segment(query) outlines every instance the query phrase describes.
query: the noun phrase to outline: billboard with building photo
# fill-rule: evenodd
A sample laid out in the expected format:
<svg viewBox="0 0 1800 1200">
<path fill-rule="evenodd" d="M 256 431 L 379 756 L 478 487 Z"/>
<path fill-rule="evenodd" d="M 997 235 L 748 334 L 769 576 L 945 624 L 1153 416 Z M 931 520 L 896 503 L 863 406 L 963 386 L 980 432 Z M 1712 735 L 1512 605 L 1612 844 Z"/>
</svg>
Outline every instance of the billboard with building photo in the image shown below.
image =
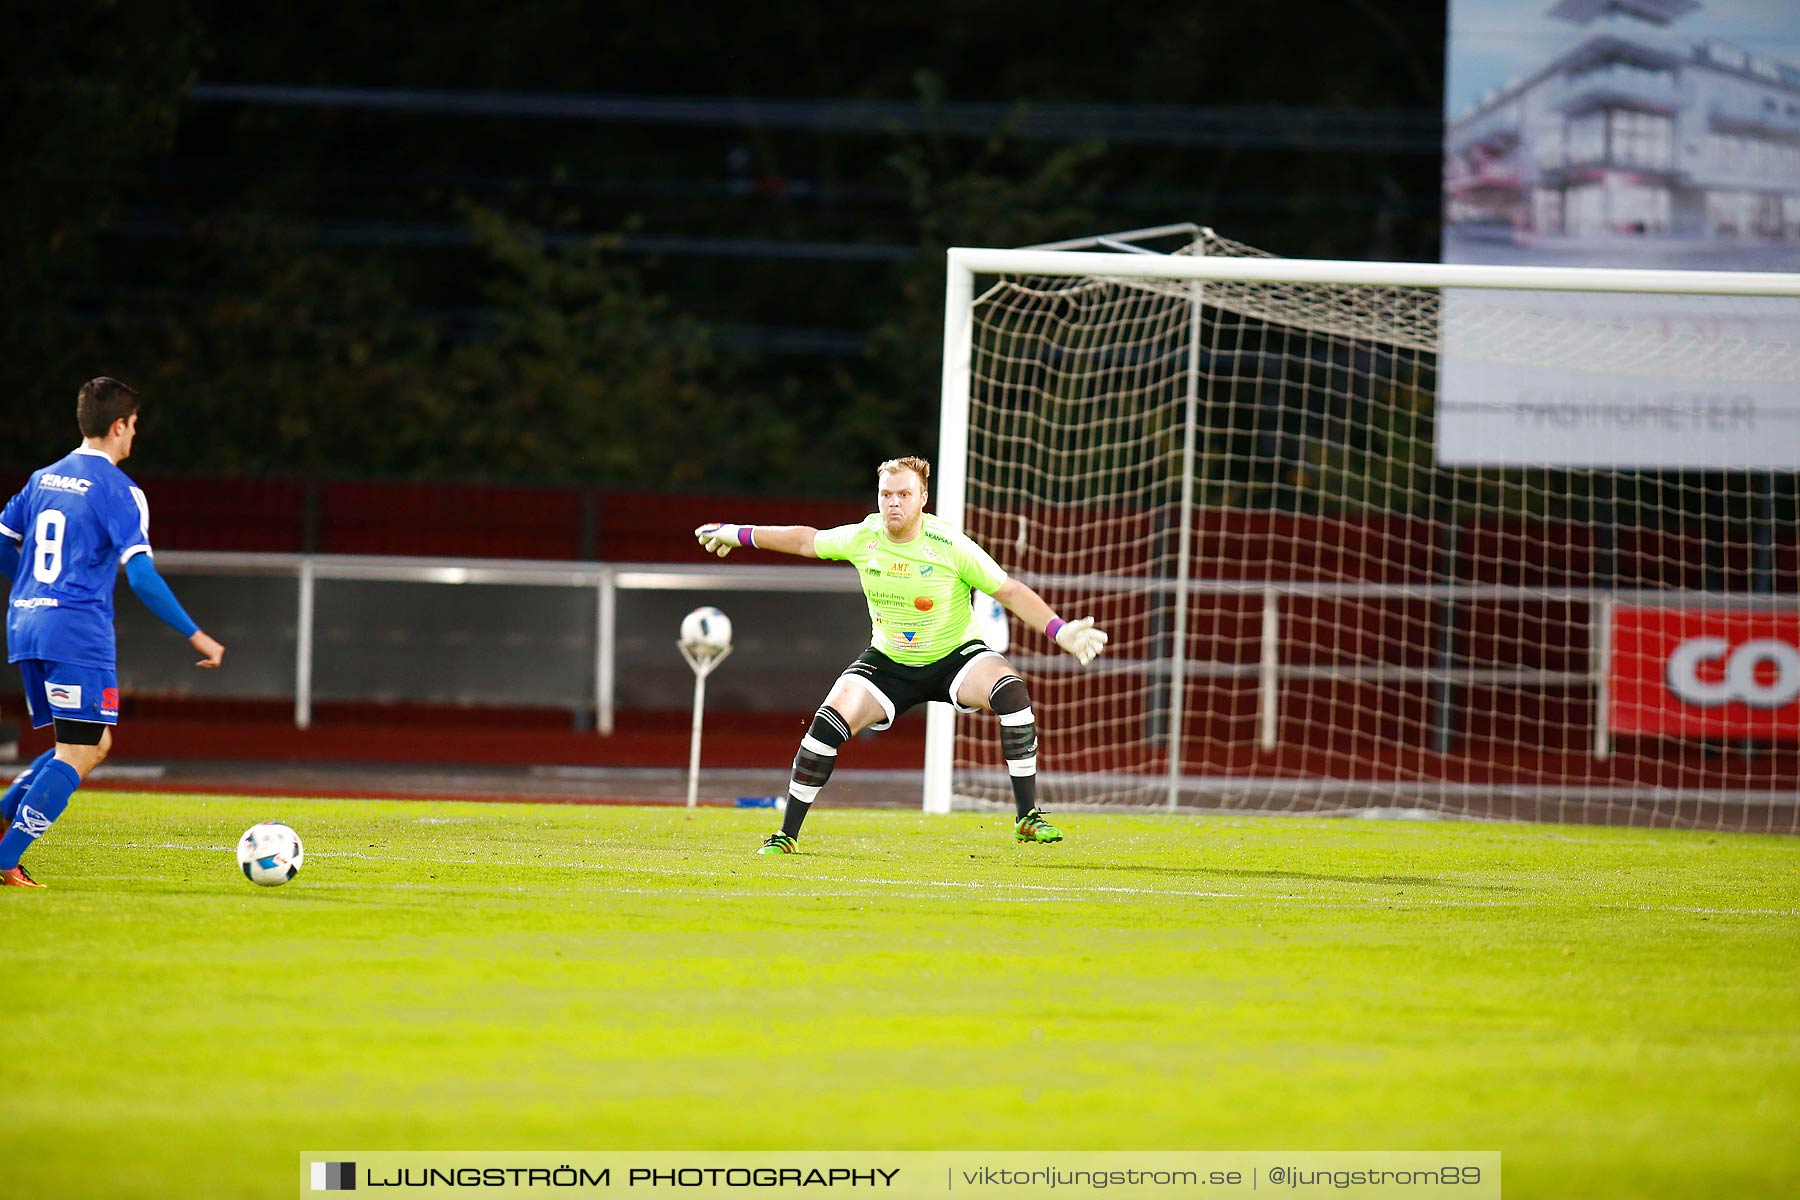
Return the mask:
<svg viewBox="0 0 1800 1200">
<path fill-rule="evenodd" d="M 1800 4 L 1790 0 L 1450 0 L 1442 248 L 1445 262 L 1800 272 Z M 1792 366 L 1758 361 L 1758 347 L 1791 340 L 1800 310 L 1787 300 L 1524 293 L 1483 295 L 1446 293 L 1438 437 L 1440 462 L 1473 465 L 1531 464 L 1612 468 L 1793 468 L 1800 465 L 1800 396 L 1784 381 Z M 1531 346 L 1496 346 L 1492 330 L 1509 326 L 1555 331 L 1564 351 L 1538 359 Z"/>
</svg>

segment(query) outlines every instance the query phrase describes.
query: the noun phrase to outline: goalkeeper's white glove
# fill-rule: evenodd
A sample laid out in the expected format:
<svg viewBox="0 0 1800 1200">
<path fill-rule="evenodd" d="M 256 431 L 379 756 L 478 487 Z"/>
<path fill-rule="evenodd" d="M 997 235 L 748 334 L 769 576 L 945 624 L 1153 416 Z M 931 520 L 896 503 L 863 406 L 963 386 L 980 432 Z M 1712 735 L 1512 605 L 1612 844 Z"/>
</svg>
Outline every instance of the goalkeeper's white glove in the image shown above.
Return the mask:
<svg viewBox="0 0 1800 1200">
<path fill-rule="evenodd" d="M 1091 616 L 1072 621 L 1053 620 L 1050 627 L 1051 635 L 1058 646 L 1078 659 L 1084 666 L 1102 651 L 1109 639 L 1105 632 L 1094 627 L 1094 620 Z"/>
<path fill-rule="evenodd" d="M 724 558 L 734 549 L 740 546 L 755 546 L 751 531 L 755 527 L 726 523 L 706 523 L 695 529 L 696 539 L 703 548 Z"/>
</svg>

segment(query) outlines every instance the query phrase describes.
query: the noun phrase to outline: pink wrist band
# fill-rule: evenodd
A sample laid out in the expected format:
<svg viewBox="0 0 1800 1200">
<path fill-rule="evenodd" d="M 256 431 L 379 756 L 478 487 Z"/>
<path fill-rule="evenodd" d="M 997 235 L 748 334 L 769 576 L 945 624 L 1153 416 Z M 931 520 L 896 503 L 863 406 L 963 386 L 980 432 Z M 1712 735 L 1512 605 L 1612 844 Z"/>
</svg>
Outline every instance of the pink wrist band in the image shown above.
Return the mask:
<svg viewBox="0 0 1800 1200">
<path fill-rule="evenodd" d="M 738 541 L 741 546 L 756 548 L 754 540 L 754 526 L 744 525 L 738 527 Z"/>
<path fill-rule="evenodd" d="M 1053 617 L 1046 627 L 1045 634 L 1050 640 L 1054 641 L 1058 632 L 1066 623 L 1061 617 Z"/>
</svg>

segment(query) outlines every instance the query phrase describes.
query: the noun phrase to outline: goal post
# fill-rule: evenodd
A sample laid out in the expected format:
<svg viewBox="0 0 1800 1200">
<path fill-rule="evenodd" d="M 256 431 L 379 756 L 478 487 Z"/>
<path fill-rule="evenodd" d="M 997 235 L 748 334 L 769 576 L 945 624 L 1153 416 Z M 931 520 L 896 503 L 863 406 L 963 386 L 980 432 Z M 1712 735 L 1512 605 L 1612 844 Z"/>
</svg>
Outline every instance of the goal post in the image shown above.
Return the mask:
<svg viewBox="0 0 1800 1200">
<path fill-rule="evenodd" d="M 1175 253 L 1149 252 L 1132 233 L 1026 250 L 958 248 L 949 251 L 936 508 L 1069 617 L 1094 614 L 1114 638 L 1106 654 L 1082 670 L 1031 631 L 1014 630 L 1014 663 L 1029 680 L 1040 727 L 1040 787 L 1047 804 L 1291 811 L 1398 810 L 1800 830 L 1800 546 L 1795 535 L 1796 467 L 1800 465 L 1800 274 L 1282 260 L 1199 228 Z M 927 718 L 925 810 L 1006 800 L 1005 770 L 986 724 L 934 704 Z M 1655 674 L 1687 681 L 1655 697 Z"/>
<path fill-rule="evenodd" d="M 974 271 L 951 268 L 947 281 L 937 478 L 932 487 L 937 515 L 960 530 L 964 524 L 972 356 L 971 323 Z M 923 809 L 931 814 L 951 812 L 955 710 L 945 702 L 928 704 Z M 947 471 L 943 468 L 947 462 L 957 464 Z"/>
</svg>

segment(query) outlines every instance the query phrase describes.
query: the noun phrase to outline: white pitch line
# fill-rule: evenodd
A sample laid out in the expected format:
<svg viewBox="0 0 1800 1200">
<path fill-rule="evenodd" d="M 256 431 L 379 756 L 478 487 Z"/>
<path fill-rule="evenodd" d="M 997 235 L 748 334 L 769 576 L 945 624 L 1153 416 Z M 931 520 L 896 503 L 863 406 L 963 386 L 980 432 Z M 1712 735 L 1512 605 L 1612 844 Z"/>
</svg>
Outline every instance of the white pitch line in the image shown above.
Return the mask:
<svg viewBox="0 0 1800 1200">
<path fill-rule="evenodd" d="M 1356 909 L 1385 904 L 1391 907 L 1488 909 L 1527 908 L 1538 910 L 1560 907 L 1551 901 L 1474 900 L 1376 895 L 1352 901 L 1315 899 L 1306 895 L 1239 891 L 1134 888 L 1120 885 L 1076 886 L 1000 881 L 908 880 L 769 872 L 768 877 L 800 882 L 836 883 L 875 888 L 936 888 L 940 891 L 896 895 L 882 892 L 754 891 L 725 893 L 712 889 L 637 889 L 613 887 L 584 889 L 605 894 L 758 897 L 929 899 L 948 898 L 947 893 L 1014 891 L 1034 893 L 1029 896 L 984 895 L 984 902 L 1010 902 L 1031 899 L 1077 899 L 1083 897 L 1249 900 L 1323 909 Z M 741 878 L 745 873 L 634 864 L 423 858 L 414 857 L 408 861 L 445 866 L 479 865 L 516 868 L 595 871 L 709 878 Z M 1800 910 L 1723 908 L 1701 906 L 1600 903 L 1579 906 L 1579 911 L 1627 911 L 1683 913 L 1702 915 L 1800 917 Z M 389 858 L 352 851 L 326 851 L 310 856 L 316 859 L 348 859 L 383 862 Z M 202 847 L 164 842 L 147 848 L 225 854 L 233 847 Z M 132 878 L 113 876 L 89 876 L 93 878 Z"/>
<path fill-rule="evenodd" d="M 790 899 L 836 901 L 948 900 L 953 896 L 941 891 L 930 892 L 783 890 L 722 890 L 711 888 L 653 888 L 595 885 L 572 889 L 579 895 L 696 899 Z M 1425 898 L 1369 897 L 1359 901 L 1318 900 L 1296 895 L 1241 893 L 1208 893 L 1204 895 L 1321 910 L 1363 910 L 1382 904 L 1401 909 L 1487 909 L 1547 907 L 1511 901 L 1467 901 Z M 1650 912 L 1675 912 L 1706 915 L 1800 917 L 1800 910 L 1710 908 L 1706 907 L 1608 904 L 1588 906 L 1577 911 L 1611 910 Z M 406 881 L 386 882 L 360 881 L 355 883 L 314 880 L 307 890 L 368 892 L 438 889 L 441 885 Z M 1075 903 L 1087 895 L 1074 891 L 1052 896 L 1020 895 L 983 895 L 975 898 L 984 904 Z M 529 893 L 534 890 L 524 885 L 485 884 L 471 890 Z M 126 882 L 140 880 L 142 876 L 91 874 L 84 879 Z M 1114 894 L 1097 897 L 1115 903 L 1126 903 L 1133 897 Z M 1191 893 L 1160 893 L 1179 896 Z"/>
</svg>

